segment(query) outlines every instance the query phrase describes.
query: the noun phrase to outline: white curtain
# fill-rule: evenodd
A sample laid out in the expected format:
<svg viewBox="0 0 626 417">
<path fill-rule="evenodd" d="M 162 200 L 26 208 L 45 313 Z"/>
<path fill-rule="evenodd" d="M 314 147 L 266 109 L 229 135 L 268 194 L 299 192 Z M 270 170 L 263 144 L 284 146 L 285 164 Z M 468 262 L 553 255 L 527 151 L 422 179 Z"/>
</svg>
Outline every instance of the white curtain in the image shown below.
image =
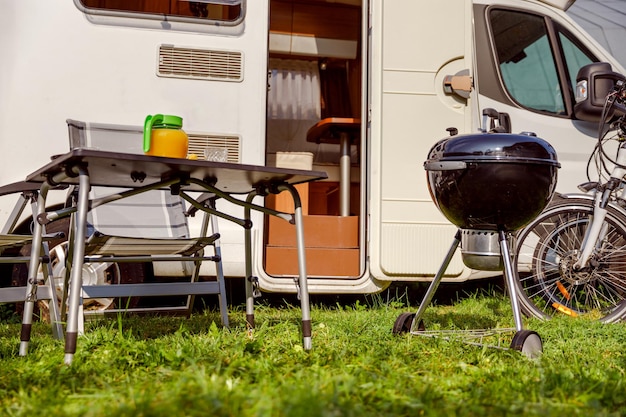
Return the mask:
<svg viewBox="0 0 626 417">
<path fill-rule="evenodd" d="M 267 164 L 273 164 L 276 152 L 310 152 L 314 154 L 314 162 L 319 163 L 336 163 L 338 147 L 331 144 L 318 144 L 306 141 L 307 131 L 321 119 L 321 89 L 318 65 L 316 61 L 281 59 L 270 59 L 270 65 L 268 101 L 267 140 Z"/>
<path fill-rule="evenodd" d="M 268 119 L 281 120 L 319 120 L 321 116 L 320 80 L 317 62 L 313 61 L 278 59 L 271 59 L 270 64 L 268 103 Z"/>
</svg>

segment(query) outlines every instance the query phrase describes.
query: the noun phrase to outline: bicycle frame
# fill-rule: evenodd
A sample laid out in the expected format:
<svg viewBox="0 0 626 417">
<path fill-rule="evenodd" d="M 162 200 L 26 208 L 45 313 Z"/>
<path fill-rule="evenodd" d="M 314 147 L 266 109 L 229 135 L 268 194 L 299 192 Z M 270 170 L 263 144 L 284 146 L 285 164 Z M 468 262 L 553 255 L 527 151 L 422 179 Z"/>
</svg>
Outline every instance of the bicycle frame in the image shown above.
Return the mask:
<svg viewBox="0 0 626 417">
<path fill-rule="evenodd" d="M 607 211 L 607 207 L 612 200 L 612 196 L 617 188 L 621 188 L 621 194 L 619 198 L 624 199 L 626 196 L 626 188 L 624 188 L 622 182 L 626 174 L 626 143 L 622 142 L 618 148 L 617 163 L 613 169 L 609 181 L 594 189 L 595 197 L 594 210 L 591 222 L 586 231 L 580 250 L 580 257 L 574 265 L 574 269 L 581 269 L 587 266 L 593 252 L 599 248 L 603 240 L 606 236 L 608 226 L 605 222 Z"/>
</svg>

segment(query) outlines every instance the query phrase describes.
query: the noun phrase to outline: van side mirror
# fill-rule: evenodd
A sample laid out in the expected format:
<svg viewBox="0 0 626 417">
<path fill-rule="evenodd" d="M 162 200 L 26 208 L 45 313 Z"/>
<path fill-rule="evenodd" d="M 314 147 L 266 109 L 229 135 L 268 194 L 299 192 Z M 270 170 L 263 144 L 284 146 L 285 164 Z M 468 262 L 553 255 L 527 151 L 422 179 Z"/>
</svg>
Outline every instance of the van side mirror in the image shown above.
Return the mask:
<svg viewBox="0 0 626 417">
<path fill-rule="evenodd" d="M 580 68 L 576 78 L 577 84 L 576 84 L 574 113 L 577 119 L 593 122 L 603 122 L 601 119 L 607 95 L 613 90 L 617 82 L 626 80 L 626 76 L 613 72 L 610 63 L 600 62 L 586 65 Z M 611 110 L 606 116 L 608 120 L 613 116 L 614 112 Z"/>
</svg>

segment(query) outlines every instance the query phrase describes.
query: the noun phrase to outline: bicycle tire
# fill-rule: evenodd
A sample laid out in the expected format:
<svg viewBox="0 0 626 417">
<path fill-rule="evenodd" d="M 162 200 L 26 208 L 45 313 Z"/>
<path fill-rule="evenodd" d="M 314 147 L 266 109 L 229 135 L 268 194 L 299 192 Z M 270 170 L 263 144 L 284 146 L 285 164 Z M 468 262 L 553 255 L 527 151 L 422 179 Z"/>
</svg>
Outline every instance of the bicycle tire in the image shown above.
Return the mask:
<svg viewBox="0 0 626 417">
<path fill-rule="evenodd" d="M 515 282 L 521 309 L 527 316 L 548 319 L 559 313 L 575 316 L 588 315 L 606 323 L 619 321 L 626 313 L 626 215 L 617 208 L 609 206 L 605 222 L 608 227 L 608 233 L 594 252 L 589 266 L 580 270 L 574 270 L 572 266 L 576 260 L 583 236 L 593 214 L 594 200 L 582 198 L 556 198 L 539 216 L 517 234 L 514 255 L 514 271 L 517 278 Z"/>
</svg>

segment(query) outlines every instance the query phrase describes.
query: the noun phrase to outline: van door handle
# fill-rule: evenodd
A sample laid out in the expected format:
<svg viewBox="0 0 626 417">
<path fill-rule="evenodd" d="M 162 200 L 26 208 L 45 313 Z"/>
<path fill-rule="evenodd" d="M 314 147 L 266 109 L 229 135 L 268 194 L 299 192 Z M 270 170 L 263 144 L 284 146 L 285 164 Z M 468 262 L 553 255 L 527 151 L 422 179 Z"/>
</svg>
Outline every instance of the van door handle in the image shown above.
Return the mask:
<svg viewBox="0 0 626 417">
<path fill-rule="evenodd" d="M 473 84 L 473 80 L 469 73 L 469 69 L 465 69 L 458 72 L 454 75 L 448 75 L 444 77 L 443 86 L 445 94 L 455 94 L 465 99 L 468 99 L 472 90 Z"/>
</svg>

